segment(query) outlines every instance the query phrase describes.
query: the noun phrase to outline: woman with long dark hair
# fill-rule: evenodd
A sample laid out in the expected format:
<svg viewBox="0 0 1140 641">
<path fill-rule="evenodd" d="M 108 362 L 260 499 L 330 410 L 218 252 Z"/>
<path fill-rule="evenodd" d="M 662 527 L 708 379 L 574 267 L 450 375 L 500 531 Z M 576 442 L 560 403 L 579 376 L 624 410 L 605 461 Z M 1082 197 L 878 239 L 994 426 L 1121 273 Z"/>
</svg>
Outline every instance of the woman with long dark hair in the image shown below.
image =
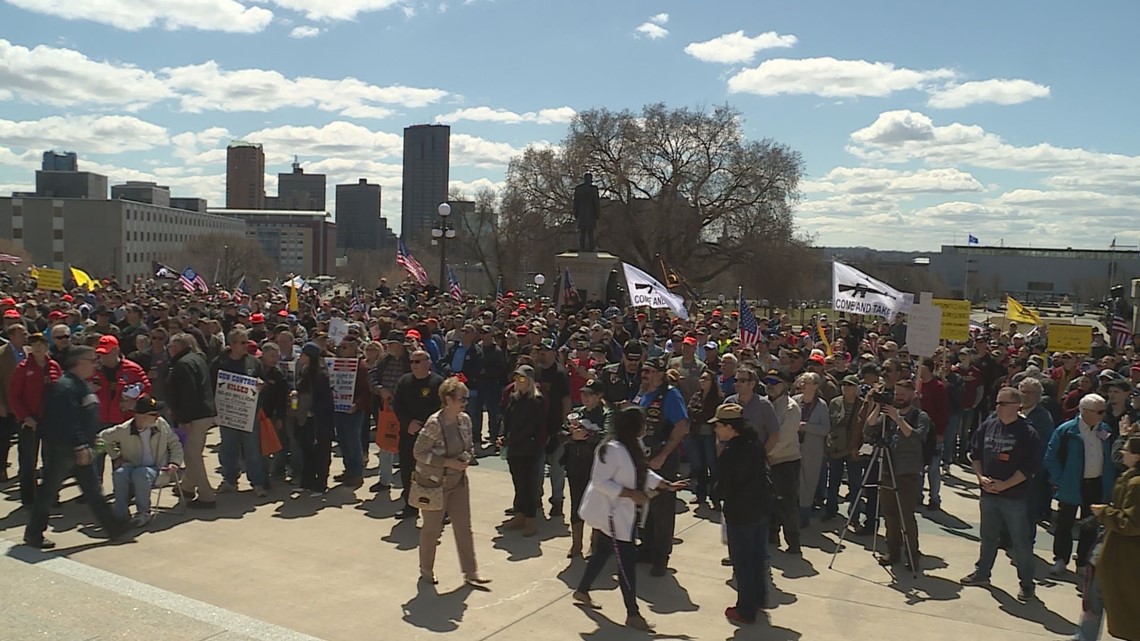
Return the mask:
<svg viewBox="0 0 1140 641">
<path fill-rule="evenodd" d="M 304 345 L 298 359 L 299 369 L 296 380 L 295 405 L 290 404 L 295 413 L 298 438 L 303 450 L 300 489 L 310 491 L 313 498 L 321 497 L 327 490 L 329 470 L 331 462 L 331 446 L 334 418 L 334 398 L 329 375 L 324 363 L 321 349 L 317 344 L 310 342 Z"/>
<path fill-rule="evenodd" d="M 548 436 L 545 427 L 546 406 L 543 397 L 534 380 L 534 369 L 529 365 L 522 365 L 515 371 L 513 387 L 506 399 L 503 410 L 503 432 L 497 444 L 507 449 L 506 457 L 514 488 L 514 497 L 512 518 L 502 526 L 507 530 L 522 529 L 523 536 L 530 537 L 536 534 L 536 520 L 539 503 L 538 488 L 535 483 L 535 471 L 540 456 L 544 454 Z"/>
<path fill-rule="evenodd" d="M 647 632 L 654 628 L 640 615 L 636 599 L 636 547 L 634 543 L 635 527 L 645 522 L 651 493 L 659 491 L 676 491 L 684 487 L 684 483 L 670 483 L 649 469 L 642 440 L 646 426 L 644 415 L 639 407 L 627 407 L 616 413 L 613 420 L 613 433 L 599 445 L 588 485 L 579 512 L 584 521 L 597 531 L 592 554 L 584 574 L 573 596 L 576 603 L 592 609 L 600 609 L 589 597 L 589 590 L 604 568 L 610 554 L 616 555 L 619 567 L 619 582 L 627 614 L 625 626 Z"/>
<path fill-rule="evenodd" d="M 707 497 L 710 501 L 712 509 L 719 510 L 719 498 L 716 493 L 717 458 L 716 439 L 709 421 L 714 415 L 723 398 L 720 387 L 716 381 L 716 375 L 710 371 L 704 371 L 699 377 L 699 388 L 688 402 L 690 421 L 690 430 L 684 441 L 685 451 L 690 464 L 692 478 L 695 482 L 693 504 L 703 505 Z"/>
</svg>

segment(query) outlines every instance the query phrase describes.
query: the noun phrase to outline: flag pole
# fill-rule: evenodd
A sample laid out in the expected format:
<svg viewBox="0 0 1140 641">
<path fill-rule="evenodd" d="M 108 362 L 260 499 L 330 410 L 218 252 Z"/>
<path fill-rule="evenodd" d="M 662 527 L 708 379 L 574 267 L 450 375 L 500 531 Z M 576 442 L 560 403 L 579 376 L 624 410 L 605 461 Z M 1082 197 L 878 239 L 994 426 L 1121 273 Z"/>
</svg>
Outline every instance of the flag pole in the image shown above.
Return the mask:
<svg viewBox="0 0 1140 641">
<path fill-rule="evenodd" d="M 967 245 L 965 255 L 966 255 L 965 266 L 964 284 L 963 293 L 963 298 L 968 301 L 970 300 L 970 296 L 968 288 L 968 284 L 970 260 L 970 234 L 968 233 Z"/>
</svg>

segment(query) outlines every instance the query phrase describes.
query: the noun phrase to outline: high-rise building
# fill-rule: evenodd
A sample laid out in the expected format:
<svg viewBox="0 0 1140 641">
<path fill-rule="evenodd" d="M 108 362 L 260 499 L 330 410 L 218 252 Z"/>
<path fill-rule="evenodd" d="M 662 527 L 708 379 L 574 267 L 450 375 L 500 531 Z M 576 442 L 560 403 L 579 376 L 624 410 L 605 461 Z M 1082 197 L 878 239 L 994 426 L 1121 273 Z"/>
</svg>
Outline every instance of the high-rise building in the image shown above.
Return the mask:
<svg viewBox="0 0 1140 641">
<path fill-rule="evenodd" d="M 449 153 L 450 127 L 446 125 L 416 125 L 404 128 L 404 141 L 402 191 L 401 234 L 407 242 L 425 241 L 430 238 L 430 230 L 438 219 L 437 207 L 447 200 L 449 177 Z"/>
<path fill-rule="evenodd" d="M 295 157 L 292 167 L 292 173 L 278 173 L 278 195 L 274 202 L 275 208 L 289 210 L 315 210 L 324 211 L 326 207 L 326 191 L 327 185 L 326 174 L 306 174 Z"/>
<path fill-rule="evenodd" d="M 265 155 L 261 144 L 233 140 L 227 149 L 227 163 L 226 206 L 230 209 L 261 209 L 265 207 Z"/>
<path fill-rule="evenodd" d="M 75 152 L 66 152 L 58 153 L 53 150 L 43 152 L 42 168 L 41 169 L 45 171 L 65 171 L 78 172 L 77 155 Z"/>
<path fill-rule="evenodd" d="M 368 183 L 367 179 L 361 178 L 356 184 L 341 184 L 336 186 L 336 203 L 337 247 L 344 250 L 377 250 L 382 248 L 384 241 L 381 230 L 386 226 L 381 216 L 381 185 Z"/>
</svg>

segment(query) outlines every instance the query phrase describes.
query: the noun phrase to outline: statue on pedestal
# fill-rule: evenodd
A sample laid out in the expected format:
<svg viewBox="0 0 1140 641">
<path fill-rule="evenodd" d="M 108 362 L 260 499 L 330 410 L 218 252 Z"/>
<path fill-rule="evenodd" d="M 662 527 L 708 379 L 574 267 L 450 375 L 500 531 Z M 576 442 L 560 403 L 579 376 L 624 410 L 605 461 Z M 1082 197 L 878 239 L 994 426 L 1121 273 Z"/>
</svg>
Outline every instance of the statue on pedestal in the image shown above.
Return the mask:
<svg viewBox="0 0 1140 641">
<path fill-rule="evenodd" d="M 574 192 L 572 212 L 577 222 L 579 233 L 579 242 L 578 251 L 583 252 L 587 251 L 596 252 L 595 232 L 601 209 L 599 188 L 593 184 L 592 174 L 588 172 L 583 175 L 583 182 L 575 187 Z"/>
</svg>

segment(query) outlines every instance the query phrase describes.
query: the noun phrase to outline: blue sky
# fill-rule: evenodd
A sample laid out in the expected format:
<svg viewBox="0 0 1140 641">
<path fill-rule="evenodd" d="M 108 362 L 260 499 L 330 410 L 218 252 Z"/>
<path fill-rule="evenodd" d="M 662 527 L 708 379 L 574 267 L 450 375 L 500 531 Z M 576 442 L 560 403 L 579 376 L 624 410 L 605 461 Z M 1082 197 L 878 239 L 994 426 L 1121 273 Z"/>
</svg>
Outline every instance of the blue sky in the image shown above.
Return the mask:
<svg viewBox="0 0 1140 641">
<path fill-rule="evenodd" d="M 224 205 L 224 148 L 232 138 L 263 142 L 267 153 L 268 192 L 296 153 L 308 171 L 329 173 L 329 186 L 366 177 L 384 186 L 384 216 L 399 230 L 400 136 L 405 125 L 439 121 L 452 125 L 452 180 L 467 193 L 501 183 L 508 158 L 530 144 L 558 143 L 575 111 L 598 107 L 637 109 L 650 102 L 695 107 L 729 103 L 742 113 L 749 137 L 772 137 L 802 152 L 807 169 L 797 220 L 821 244 L 928 250 L 975 235 L 985 244 L 1091 247 L 1140 244 L 1140 129 L 1135 125 L 1138 4 L 1101 2 L 1096 12 L 1062 3 L 769 2 L 440 0 L 0 0 L 0 194 L 30 188 L 43 149 L 75 150 L 83 168 L 109 174 L 113 183 L 138 178 L 170 184 L 175 195 L 207 197 L 214 207 Z"/>
</svg>

